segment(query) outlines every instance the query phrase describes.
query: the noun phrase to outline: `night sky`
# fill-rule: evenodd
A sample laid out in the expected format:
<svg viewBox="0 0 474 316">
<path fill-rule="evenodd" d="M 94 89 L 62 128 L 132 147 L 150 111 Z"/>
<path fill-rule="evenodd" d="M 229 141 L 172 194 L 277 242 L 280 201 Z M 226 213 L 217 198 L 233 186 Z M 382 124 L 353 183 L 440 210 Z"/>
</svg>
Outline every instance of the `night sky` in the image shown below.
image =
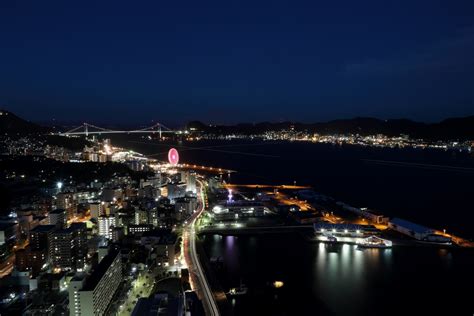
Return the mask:
<svg viewBox="0 0 474 316">
<path fill-rule="evenodd" d="M 474 114 L 474 1 L 353 1 L 254 1 L 64 1 L 13 0 L 0 2 L 0 105 L 30 120 L 58 120 L 118 123 L 145 123 L 152 120 L 178 124 L 194 119 L 217 123 L 293 120 L 307 122 L 359 116 L 372 116 L 382 118 L 408 118 L 425 121 L 435 121 L 448 117 Z"/>
</svg>

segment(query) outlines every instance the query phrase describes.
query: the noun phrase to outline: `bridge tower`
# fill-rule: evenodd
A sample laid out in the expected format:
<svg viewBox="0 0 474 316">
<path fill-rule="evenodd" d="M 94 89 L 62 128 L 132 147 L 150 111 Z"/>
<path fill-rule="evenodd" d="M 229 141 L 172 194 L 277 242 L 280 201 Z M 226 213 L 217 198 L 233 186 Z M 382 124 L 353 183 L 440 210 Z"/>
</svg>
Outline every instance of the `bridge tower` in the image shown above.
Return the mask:
<svg viewBox="0 0 474 316">
<path fill-rule="evenodd" d="M 89 136 L 88 131 L 88 124 L 86 123 L 84 123 L 84 126 L 86 138 Z"/>
</svg>

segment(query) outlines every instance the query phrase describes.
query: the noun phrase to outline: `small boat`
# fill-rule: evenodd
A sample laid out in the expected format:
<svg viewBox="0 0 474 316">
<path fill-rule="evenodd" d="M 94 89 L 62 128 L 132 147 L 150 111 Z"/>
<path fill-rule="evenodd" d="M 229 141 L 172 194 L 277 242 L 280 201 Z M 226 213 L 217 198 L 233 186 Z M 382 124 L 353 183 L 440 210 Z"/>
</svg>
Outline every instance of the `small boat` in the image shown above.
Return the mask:
<svg viewBox="0 0 474 316">
<path fill-rule="evenodd" d="M 380 238 L 380 237 L 375 236 L 371 236 L 369 237 L 361 240 L 357 242 L 357 247 L 360 248 L 391 248 L 392 246 L 392 241 Z"/>
<path fill-rule="evenodd" d="M 229 295 L 234 296 L 238 296 L 247 294 L 248 289 L 241 281 L 240 286 L 236 288 L 231 288 L 228 293 Z"/>
</svg>

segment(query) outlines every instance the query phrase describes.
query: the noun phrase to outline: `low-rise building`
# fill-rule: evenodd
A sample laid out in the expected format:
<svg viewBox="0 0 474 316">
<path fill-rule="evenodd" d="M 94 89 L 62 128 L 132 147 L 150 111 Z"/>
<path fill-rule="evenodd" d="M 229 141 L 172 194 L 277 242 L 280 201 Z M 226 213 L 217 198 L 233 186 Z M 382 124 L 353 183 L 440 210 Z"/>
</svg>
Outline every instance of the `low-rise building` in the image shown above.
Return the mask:
<svg viewBox="0 0 474 316">
<path fill-rule="evenodd" d="M 212 209 L 212 214 L 215 218 L 219 220 L 223 220 L 238 219 L 242 217 L 256 217 L 263 216 L 266 208 L 261 202 L 255 201 L 226 201 L 215 205 Z"/>
<path fill-rule="evenodd" d="M 389 218 L 381 214 L 377 214 L 377 213 L 367 208 L 356 208 L 341 202 L 337 202 L 336 204 L 342 207 L 344 210 L 349 211 L 366 219 L 374 223 L 379 224 L 387 224 L 389 220 Z"/>
<path fill-rule="evenodd" d="M 419 240 L 432 242 L 449 243 L 451 242 L 451 238 L 438 234 L 437 235 L 435 230 L 412 222 L 398 218 L 392 218 L 388 224 L 389 228 Z"/>
<path fill-rule="evenodd" d="M 367 234 L 375 234 L 380 233 L 378 229 L 372 225 L 347 224 L 336 224 L 324 222 L 321 222 L 313 224 L 314 232 L 317 234 L 329 234 L 337 236 L 344 236 L 361 237 Z"/>
<path fill-rule="evenodd" d="M 173 265 L 174 263 L 176 252 L 177 235 L 171 232 L 171 230 L 153 230 L 148 232 L 144 232 L 140 240 L 140 244 L 150 249 L 154 249 L 156 257 L 156 262 L 161 265 Z"/>
</svg>

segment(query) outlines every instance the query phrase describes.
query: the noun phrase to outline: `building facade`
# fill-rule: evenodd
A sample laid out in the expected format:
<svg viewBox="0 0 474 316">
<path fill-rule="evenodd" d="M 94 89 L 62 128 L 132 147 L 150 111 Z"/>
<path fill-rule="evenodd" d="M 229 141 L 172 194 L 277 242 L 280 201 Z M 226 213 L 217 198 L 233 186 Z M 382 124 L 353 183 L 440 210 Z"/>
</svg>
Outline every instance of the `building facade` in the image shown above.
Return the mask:
<svg viewBox="0 0 474 316">
<path fill-rule="evenodd" d="M 117 250 L 112 250 L 104 257 L 94 269 L 91 275 L 84 278 L 80 277 L 76 277 L 72 279 L 69 285 L 69 310 L 71 316 L 99 316 L 106 315 L 107 310 L 114 295 L 122 280 L 122 269 L 120 252 Z"/>
</svg>

